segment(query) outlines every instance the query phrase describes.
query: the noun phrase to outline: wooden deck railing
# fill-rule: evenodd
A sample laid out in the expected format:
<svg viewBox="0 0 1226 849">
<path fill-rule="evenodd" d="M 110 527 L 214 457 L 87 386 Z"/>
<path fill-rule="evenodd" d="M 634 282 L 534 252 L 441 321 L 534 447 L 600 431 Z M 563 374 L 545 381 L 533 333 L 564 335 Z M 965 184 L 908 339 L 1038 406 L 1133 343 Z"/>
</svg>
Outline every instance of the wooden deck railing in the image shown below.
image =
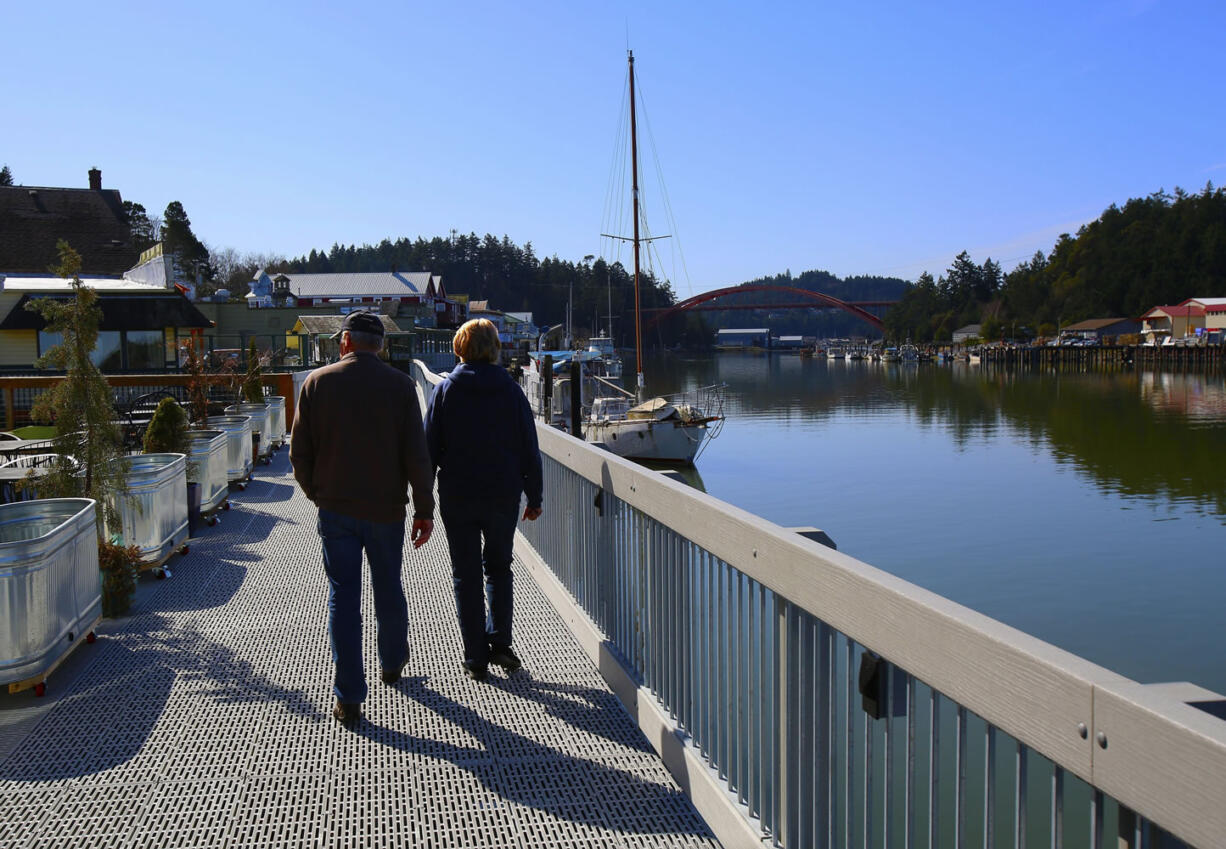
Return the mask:
<svg viewBox="0 0 1226 849">
<path fill-rule="evenodd" d="M 16 376 L 0 376 L 0 401 L 3 405 L 4 430 L 33 423 L 28 413 L 34 401 L 40 394 L 65 379 L 62 375 Z M 162 388 L 177 387 L 176 395 L 184 393 L 192 378 L 188 374 L 156 373 L 109 375 L 105 378 L 114 391 L 118 406 L 124 401 Z M 265 386 L 271 388 L 271 394 L 286 397 L 286 428 L 292 427 L 296 398 L 292 373 L 264 373 L 261 378 Z M 232 388 L 236 383 L 233 375 L 207 375 L 205 380 L 209 387 Z"/>
</svg>

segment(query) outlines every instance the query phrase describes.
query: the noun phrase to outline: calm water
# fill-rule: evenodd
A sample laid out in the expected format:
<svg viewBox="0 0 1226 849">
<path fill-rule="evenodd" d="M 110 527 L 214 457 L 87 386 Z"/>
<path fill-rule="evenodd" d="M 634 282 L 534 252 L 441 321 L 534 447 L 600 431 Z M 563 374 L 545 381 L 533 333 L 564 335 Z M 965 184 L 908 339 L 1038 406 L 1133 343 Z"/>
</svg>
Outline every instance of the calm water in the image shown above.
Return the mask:
<svg viewBox="0 0 1226 849">
<path fill-rule="evenodd" d="M 810 525 L 827 530 L 841 551 L 1142 682 L 1189 680 L 1226 694 L 1226 383 L 1220 375 L 1161 373 L 1096 374 L 1005 372 L 973 366 L 878 364 L 772 355 L 722 354 L 700 359 L 668 358 L 648 364 L 649 387 L 657 393 L 717 381 L 728 383 L 727 426 L 697 461 L 703 484 L 711 494 L 785 526 Z"/>
</svg>

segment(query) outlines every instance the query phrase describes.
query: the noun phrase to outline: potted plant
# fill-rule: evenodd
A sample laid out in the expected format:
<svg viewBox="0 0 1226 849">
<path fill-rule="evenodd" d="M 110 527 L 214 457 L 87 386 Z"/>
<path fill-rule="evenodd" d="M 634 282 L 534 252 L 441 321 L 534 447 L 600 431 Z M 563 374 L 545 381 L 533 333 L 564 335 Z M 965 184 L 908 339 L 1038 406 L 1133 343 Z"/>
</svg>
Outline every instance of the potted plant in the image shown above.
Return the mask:
<svg viewBox="0 0 1226 849">
<path fill-rule="evenodd" d="M 143 439 L 143 449 L 145 454 L 161 454 L 168 453 L 189 455 L 187 414 L 174 398 L 167 396 L 161 400 L 151 418 Z M 192 464 L 187 462 L 186 478 L 189 535 L 194 534 L 200 516 L 201 494 L 199 482 L 195 480 Z"/>
<path fill-rule="evenodd" d="M 186 453 L 188 424 L 186 412 L 174 398 L 167 396 L 161 400 L 151 418 L 143 439 L 143 448 L 145 453 Z"/>
<path fill-rule="evenodd" d="M 62 461 L 49 466 L 39 479 L 39 493 L 45 497 L 87 497 L 96 501 L 100 562 L 104 560 L 104 547 L 110 544 L 105 528 L 115 526 L 118 500 L 126 490 L 126 465 L 110 385 L 89 356 L 96 344 L 102 313 L 95 290 L 83 285 L 78 275 L 81 265 L 81 256 L 62 239 L 57 244 L 60 263 L 52 269 L 58 276 L 71 279 L 74 298 L 67 300 L 33 299 L 26 307 L 44 317 L 47 332 L 62 334 L 62 344 L 52 347 L 39 361 L 40 366 L 64 370 L 65 378 L 37 398 L 30 413 L 37 422 L 54 423 L 58 431 L 52 446 Z M 118 615 L 128 609 L 135 581 L 123 577 L 131 570 L 117 565 L 113 581 L 103 565 L 102 604 L 108 615 Z"/>
<path fill-rule="evenodd" d="M 266 464 L 271 462 L 271 450 L 270 407 L 264 396 L 261 362 L 256 340 L 251 338 L 247 356 L 247 370 L 240 386 L 240 403 L 225 409 L 227 413 L 250 416 L 252 420 L 252 456 L 253 461 L 263 458 Z"/>
</svg>

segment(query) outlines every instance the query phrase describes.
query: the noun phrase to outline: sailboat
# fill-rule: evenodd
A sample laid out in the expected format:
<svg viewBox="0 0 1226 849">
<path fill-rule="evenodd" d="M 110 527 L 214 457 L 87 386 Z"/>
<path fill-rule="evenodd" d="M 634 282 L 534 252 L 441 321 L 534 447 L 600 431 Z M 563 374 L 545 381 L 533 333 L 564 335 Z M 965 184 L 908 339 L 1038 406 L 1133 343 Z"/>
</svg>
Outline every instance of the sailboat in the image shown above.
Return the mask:
<svg viewBox="0 0 1226 849">
<path fill-rule="evenodd" d="M 640 206 L 634 63 L 633 51 L 628 51 L 633 233 L 631 237 L 613 236 L 633 244 L 635 313 L 636 393 L 632 394 L 606 381 L 596 384 L 605 390 L 591 400 L 589 412 L 583 423 L 584 437 L 588 442 L 599 443 L 614 453 L 630 459 L 691 464 L 708 439 L 716 436 L 724 421 L 722 385 L 703 387 L 690 392 L 663 396 L 649 396 L 644 372 L 640 291 L 640 250 L 643 243 L 651 240 L 640 235 Z"/>
</svg>

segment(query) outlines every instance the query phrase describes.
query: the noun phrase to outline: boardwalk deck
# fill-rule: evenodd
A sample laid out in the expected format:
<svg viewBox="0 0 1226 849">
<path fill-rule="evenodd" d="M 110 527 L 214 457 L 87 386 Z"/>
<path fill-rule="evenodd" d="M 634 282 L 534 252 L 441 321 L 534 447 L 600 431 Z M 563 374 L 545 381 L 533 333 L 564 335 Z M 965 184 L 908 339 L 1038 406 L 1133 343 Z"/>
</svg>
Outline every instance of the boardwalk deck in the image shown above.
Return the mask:
<svg viewBox="0 0 1226 849">
<path fill-rule="evenodd" d="M 115 847 L 175 846 L 372 847 L 716 846 L 714 838 L 528 574 L 516 563 L 516 645 L 526 669 L 509 678 L 496 670 L 480 685 L 463 677 L 442 527 L 426 549 L 407 553 L 404 580 L 410 600 L 413 653 L 405 678 L 393 688 L 379 684 L 369 586 L 362 607 L 370 693 L 361 724 L 349 731 L 331 719 L 331 667 L 326 634 L 326 594 L 313 508 L 295 488 L 283 451 L 243 494 L 218 527 L 202 529 L 168 581 L 144 577 L 132 616 L 104 622 L 97 644 L 81 648 L 49 681 L 47 698 L 0 694 L 0 846 Z"/>
</svg>

